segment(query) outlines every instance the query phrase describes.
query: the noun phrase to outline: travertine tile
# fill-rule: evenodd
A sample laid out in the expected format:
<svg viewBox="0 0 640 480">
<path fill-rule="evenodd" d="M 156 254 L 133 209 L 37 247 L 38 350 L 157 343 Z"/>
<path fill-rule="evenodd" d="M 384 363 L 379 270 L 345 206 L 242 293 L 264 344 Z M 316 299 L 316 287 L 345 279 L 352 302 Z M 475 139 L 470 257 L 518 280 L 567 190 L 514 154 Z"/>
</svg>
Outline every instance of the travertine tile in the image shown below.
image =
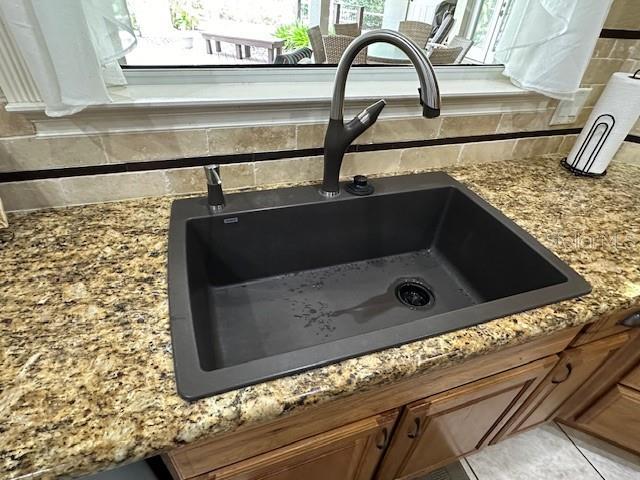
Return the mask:
<svg viewBox="0 0 640 480">
<path fill-rule="evenodd" d="M 570 480 L 576 479 L 587 480 L 603 480 L 598 473 L 557 426 L 553 425 L 545 425 L 514 436 L 487 448 L 466 458 L 478 478 L 482 480 L 537 480 L 541 479 Z"/>
<path fill-rule="evenodd" d="M 314 124 L 300 124 L 296 126 L 296 144 L 298 149 L 319 148 L 323 147 L 325 135 L 327 127 L 327 123 L 318 123 Z M 373 143 L 373 127 L 370 127 L 352 142 L 354 144 L 369 144 Z"/>
<path fill-rule="evenodd" d="M 640 23 L 640 10 L 638 6 L 637 0 L 615 0 L 611 7 L 607 18 L 605 22 L 604 28 L 611 29 L 634 30 L 638 30 Z"/>
<path fill-rule="evenodd" d="M 490 115 L 462 116 L 448 116 L 442 117 L 442 122 L 439 137 L 442 138 L 491 134 L 495 133 L 501 118 L 501 114 L 492 114 Z"/>
<path fill-rule="evenodd" d="M 503 160 L 508 160 L 513 158 L 513 151 L 516 141 L 514 140 L 501 140 L 503 141 L 482 142 L 463 144 L 459 159 L 459 164 L 466 165 Z"/>
<path fill-rule="evenodd" d="M 247 153 L 274 151 L 296 149 L 296 129 L 295 125 L 274 125 L 272 126 L 242 127 L 232 128 L 215 128 L 206 130 L 207 134 L 210 154 L 213 155 Z"/>
<path fill-rule="evenodd" d="M 617 39 L 610 53 L 610 58 L 625 59 L 638 59 L 640 55 L 640 40 L 630 39 Z M 640 28 L 640 22 L 637 27 Z M 640 4 L 636 7 L 636 8 L 640 7 Z"/>
<path fill-rule="evenodd" d="M 433 119 L 429 119 L 422 117 L 415 117 L 411 118 L 404 118 L 379 120 L 373 127 L 373 143 L 395 142 L 417 140 L 434 139 L 438 137 L 441 123 L 441 117 Z"/>
<path fill-rule="evenodd" d="M 529 158 L 547 154 L 558 153 L 564 138 L 563 136 L 547 136 L 549 137 L 525 138 L 521 138 L 517 140 L 513 152 L 513 158 L 518 159 L 523 158 Z"/>
<path fill-rule="evenodd" d="M 53 206 L 61 206 L 65 204 L 64 194 L 58 179 L 48 179 L 46 180 L 39 180 L 19 182 L 0 183 L 0 197 L 2 197 L 6 211 L 27 210 L 45 208 Z"/>
<path fill-rule="evenodd" d="M 579 450 L 588 460 L 604 479 L 609 480 L 637 480 L 640 476 L 640 456 L 635 455 L 596 438 L 579 431 L 563 425 L 558 426 L 568 435 Z"/>
<path fill-rule="evenodd" d="M 640 60 L 636 59 L 629 59 L 625 60 L 620 68 L 620 71 L 624 72 L 633 73 L 639 70 L 640 68 Z"/>
<path fill-rule="evenodd" d="M 173 194 L 202 193 L 207 191 L 207 185 L 203 167 L 191 167 L 187 168 L 181 168 L 164 170 L 167 178 L 169 192 Z M 223 184 L 224 191 L 235 190 L 255 186 L 254 163 L 242 163 L 240 164 L 226 164 L 220 166 L 220 173 Z"/>
<path fill-rule="evenodd" d="M 323 157 L 319 156 L 314 157 L 296 158 L 277 160 L 256 162 L 255 167 L 255 181 L 256 185 L 271 185 L 293 183 L 300 183 L 318 181 L 322 179 L 323 171 Z"/>
<path fill-rule="evenodd" d="M 544 130 L 549 128 L 549 122 L 553 114 L 552 108 L 541 112 L 532 112 L 508 113 L 502 114 L 499 124 L 497 128 L 497 133 L 510 133 L 526 131 Z"/>
<path fill-rule="evenodd" d="M 563 138 L 562 142 L 558 150 L 558 153 L 565 156 L 569 154 L 577 138 L 577 135 L 565 135 Z"/>
<path fill-rule="evenodd" d="M 386 150 L 367 152 L 350 153 L 345 156 L 341 170 L 341 178 L 349 178 L 356 175 L 379 175 L 396 172 L 398 171 L 400 162 L 401 150 L 398 149 L 394 150 Z"/>
<path fill-rule="evenodd" d="M 548 129 L 556 130 L 559 129 L 576 128 L 580 128 L 584 126 L 593 109 L 592 107 L 586 107 L 581 110 L 573 123 L 563 124 L 549 125 Z"/>
<path fill-rule="evenodd" d="M 185 168 L 180 168 L 164 170 L 167 186 L 167 191 L 172 194 L 178 194 L 201 193 L 206 192 L 207 186 L 203 168 L 201 167 L 189 167 Z"/>
<path fill-rule="evenodd" d="M 205 130 L 175 130 L 171 131 L 135 133 L 119 133 L 104 136 L 105 152 L 110 163 L 122 163 L 140 161 L 174 159 L 208 155 L 208 148 Z"/>
<path fill-rule="evenodd" d="M 5 105 L 3 102 L 0 106 L 0 137 L 21 136 L 28 135 L 32 135 L 36 132 L 33 124 L 22 115 L 5 111 Z"/>
<path fill-rule="evenodd" d="M 605 87 L 604 83 L 601 85 L 599 84 L 595 84 L 587 86 L 592 89 L 585 103 L 584 107 L 593 107 L 597 102 Z"/>
<path fill-rule="evenodd" d="M 0 140 L 0 171 L 12 171 L 33 170 L 76 166 L 97 165 L 107 163 L 102 142 L 99 136 L 86 136 L 50 137 L 16 137 Z"/>
<path fill-rule="evenodd" d="M 630 133 L 634 135 L 636 135 L 640 136 L 640 118 L 635 124 Z"/>
<path fill-rule="evenodd" d="M 617 161 L 631 164 L 640 165 L 640 144 L 629 142 L 623 142 L 620 148 L 614 157 L 613 161 Z"/>
<path fill-rule="evenodd" d="M 592 54 L 592 58 L 611 58 L 611 53 L 614 47 L 616 39 L 604 38 L 599 38 L 597 41 Z"/>
<path fill-rule="evenodd" d="M 252 163 L 241 163 L 239 164 L 230 164 L 221 166 L 221 178 L 223 182 L 223 187 L 225 190 L 230 189 L 234 189 L 245 188 L 253 186 L 256 184 L 255 173 L 255 165 Z"/>
<path fill-rule="evenodd" d="M 621 70 L 624 60 L 618 59 L 592 59 L 589 64 L 582 79 L 582 83 L 589 84 L 606 84 L 613 73 Z"/>
<path fill-rule="evenodd" d="M 399 170 L 404 172 L 417 171 L 433 168 L 443 167 L 453 165 L 457 162 L 461 149 L 461 145 L 444 145 L 440 146 L 420 147 L 406 149 L 402 151 L 399 166 Z"/>
<path fill-rule="evenodd" d="M 586 123 L 593 110 L 593 107 L 584 107 L 580 112 L 573 123 L 565 126 L 565 128 L 577 127 L 582 128 Z"/>
<path fill-rule="evenodd" d="M 169 186 L 164 171 L 135 172 L 62 178 L 60 182 L 63 192 L 65 204 L 70 205 L 76 205 L 155 196 L 165 195 L 169 193 Z"/>
<path fill-rule="evenodd" d="M 297 147 L 298 149 L 319 148 L 323 146 L 327 126 L 324 122 L 320 124 L 300 124 L 296 126 L 296 135 Z"/>
</svg>

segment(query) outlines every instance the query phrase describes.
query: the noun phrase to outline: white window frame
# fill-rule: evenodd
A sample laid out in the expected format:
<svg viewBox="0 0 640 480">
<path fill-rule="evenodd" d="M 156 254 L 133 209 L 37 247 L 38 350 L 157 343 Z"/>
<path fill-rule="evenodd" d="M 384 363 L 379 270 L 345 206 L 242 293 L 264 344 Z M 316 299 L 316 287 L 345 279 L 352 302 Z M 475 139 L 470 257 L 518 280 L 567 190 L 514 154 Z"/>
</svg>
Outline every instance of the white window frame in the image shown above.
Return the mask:
<svg viewBox="0 0 640 480">
<path fill-rule="evenodd" d="M 325 122 L 328 117 L 335 67 L 322 67 L 162 68 L 134 68 L 125 70 L 128 86 L 111 88 L 113 103 L 91 108 L 69 117 L 51 118 L 44 115 L 44 106 L 24 61 L 4 26 L 0 22 L 0 86 L 7 100 L 6 111 L 24 113 L 35 125 L 39 136 L 73 134 L 204 128 L 250 125 Z M 445 66 L 436 68 L 442 96 L 443 115 L 461 115 L 540 111 L 548 109 L 551 101 L 544 96 L 518 88 L 502 75 L 502 65 L 481 66 Z M 418 81 L 412 66 L 371 67 L 352 68 L 348 82 L 345 115 L 350 116 L 381 97 L 389 102 L 382 117 L 420 116 L 417 93 Z"/>
</svg>

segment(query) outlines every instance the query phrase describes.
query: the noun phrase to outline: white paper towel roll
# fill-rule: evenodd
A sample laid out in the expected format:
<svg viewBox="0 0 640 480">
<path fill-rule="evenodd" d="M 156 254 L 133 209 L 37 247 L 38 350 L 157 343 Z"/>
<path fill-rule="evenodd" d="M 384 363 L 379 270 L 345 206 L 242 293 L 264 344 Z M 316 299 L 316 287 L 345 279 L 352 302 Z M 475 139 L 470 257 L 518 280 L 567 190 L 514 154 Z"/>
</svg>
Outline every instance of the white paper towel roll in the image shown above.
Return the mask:
<svg viewBox="0 0 640 480">
<path fill-rule="evenodd" d="M 628 73 L 617 72 L 613 74 L 601 95 L 583 129 L 567 158 L 567 165 L 580 172 L 592 174 L 602 174 L 616 153 L 640 115 L 640 74 L 634 78 Z"/>
</svg>

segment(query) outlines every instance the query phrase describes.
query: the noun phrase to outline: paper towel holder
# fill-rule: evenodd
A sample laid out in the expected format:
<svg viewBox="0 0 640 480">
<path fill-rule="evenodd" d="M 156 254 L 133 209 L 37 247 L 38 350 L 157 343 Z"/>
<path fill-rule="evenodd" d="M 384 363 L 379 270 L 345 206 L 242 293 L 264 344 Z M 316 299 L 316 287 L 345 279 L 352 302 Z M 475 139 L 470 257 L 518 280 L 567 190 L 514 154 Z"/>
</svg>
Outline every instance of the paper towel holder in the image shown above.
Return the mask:
<svg viewBox="0 0 640 480">
<path fill-rule="evenodd" d="M 601 114 L 594 122 L 572 163 L 567 162 L 567 156 L 561 160 L 561 165 L 575 175 L 597 178 L 606 175 L 607 171 L 600 173 L 593 173 L 589 171 L 596 159 L 596 158 L 615 125 L 615 117 L 610 114 Z M 577 167 L 582 160 L 588 148 L 590 148 L 589 157 L 583 169 Z M 597 133 L 602 134 L 594 146 L 591 146 L 591 142 Z"/>
<path fill-rule="evenodd" d="M 599 157 L 606 142 L 610 137 L 613 130 L 614 132 L 613 137 L 618 140 L 621 135 L 620 124 L 624 130 L 627 128 L 628 119 L 623 116 L 619 119 L 622 123 L 618 122 L 612 111 L 600 114 L 593 120 L 590 118 L 587 124 L 592 123 L 588 131 L 583 131 L 579 137 L 581 141 L 574 146 L 570 155 L 562 159 L 560 163 L 566 169 L 575 175 L 596 178 L 604 176 L 607 173 L 606 166 L 608 162 L 602 165 L 602 161 Z M 640 80 L 640 68 L 628 76 L 629 79 Z M 590 172 L 598 162 L 600 167 L 595 167 L 601 170 L 604 166 L 605 170 L 600 173 Z M 572 157 L 570 161 L 568 157 Z"/>
</svg>

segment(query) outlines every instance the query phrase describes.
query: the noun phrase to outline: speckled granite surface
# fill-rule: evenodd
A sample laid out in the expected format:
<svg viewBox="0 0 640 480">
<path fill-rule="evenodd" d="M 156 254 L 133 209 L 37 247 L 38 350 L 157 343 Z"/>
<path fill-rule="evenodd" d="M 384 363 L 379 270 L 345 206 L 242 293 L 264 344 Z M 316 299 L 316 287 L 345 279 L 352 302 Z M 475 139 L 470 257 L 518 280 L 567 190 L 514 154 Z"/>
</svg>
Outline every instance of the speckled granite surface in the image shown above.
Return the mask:
<svg viewBox="0 0 640 480">
<path fill-rule="evenodd" d="M 497 320 L 483 325 L 347 361 L 321 369 L 216 396 L 188 405 L 175 392 L 166 293 L 166 241 L 170 198 L 159 198 L 13 215 L 10 219 L 17 238 L 0 249 L 0 478 L 34 478 L 81 474 L 107 468 L 254 421 L 274 418 L 288 411 L 403 377 L 453 364 L 463 359 L 586 322 L 601 313 L 640 303 L 640 167 L 613 164 L 607 177 L 597 181 L 573 177 L 561 170 L 556 161 L 542 159 L 533 161 L 486 164 L 448 169 L 452 174 L 524 227 L 585 277 L 594 286 L 592 295 Z"/>
</svg>

